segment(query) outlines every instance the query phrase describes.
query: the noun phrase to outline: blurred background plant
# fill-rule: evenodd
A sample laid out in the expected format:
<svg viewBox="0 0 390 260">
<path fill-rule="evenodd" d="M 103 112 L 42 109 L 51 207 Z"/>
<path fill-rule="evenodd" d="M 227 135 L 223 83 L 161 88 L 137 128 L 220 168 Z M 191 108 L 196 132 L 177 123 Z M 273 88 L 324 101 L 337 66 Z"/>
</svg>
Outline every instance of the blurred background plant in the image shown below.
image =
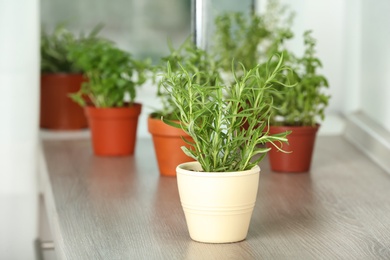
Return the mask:
<svg viewBox="0 0 390 260">
<path fill-rule="evenodd" d="M 285 64 L 292 69 L 282 76 L 279 80 L 287 84 L 295 83 L 295 87 L 287 88 L 280 84 L 275 85 L 276 91 L 272 92 L 275 105 L 272 118 L 272 125 L 297 126 L 314 126 L 325 118 L 324 110 L 328 106 L 330 97 L 329 95 L 325 93 L 325 89 L 329 87 L 328 81 L 326 77 L 317 71 L 321 68 L 322 64 L 315 51 L 316 41 L 313 37 L 311 31 L 306 31 L 303 36 L 305 49 L 303 55 L 299 57 L 286 48 L 277 50 L 286 57 Z"/>
<path fill-rule="evenodd" d="M 59 23 L 51 33 L 50 33 L 43 27 L 41 31 L 41 44 L 40 48 L 41 58 L 41 72 L 46 73 L 80 73 L 83 71 L 68 57 L 70 46 L 82 43 L 88 43 L 92 44 L 96 41 L 108 40 L 99 36 L 99 33 L 104 26 L 100 24 L 94 27 L 92 31 L 87 34 L 81 33 L 77 36 L 67 28 L 64 23 Z"/>
<path fill-rule="evenodd" d="M 74 101 L 83 106 L 87 105 L 84 96 L 88 97 L 95 107 L 103 108 L 112 107 L 121 107 L 125 105 L 132 105 L 136 97 L 136 87 L 141 86 L 146 80 L 145 72 L 149 67 L 149 60 L 138 60 L 132 57 L 130 53 L 119 48 L 114 43 L 107 41 L 85 41 L 72 45 L 69 49 L 69 59 L 74 62 L 77 67 L 83 70 L 88 80 L 84 82 L 79 92 L 71 95 Z"/>
<path fill-rule="evenodd" d="M 269 0 L 267 4 L 265 11 L 259 14 L 253 12 L 249 16 L 242 12 L 225 12 L 215 18 L 215 33 L 211 45 L 210 51 L 215 58 L 218 65 L 223 71 L 230 71 L 233 59 L 235 62 L 235 71 L 238 72 L 241 67 L 238 63 L 242 63 L 247 68 L 252 68 L 262 63 L 266 63 L 271 56 L 275 53 L 279 45 L 288 39 L 292 39 L 293 35 L 291 28 L 295 14 L 289 9 L 287 5 L 283 5 L 277 0 Z"/>
</svg>

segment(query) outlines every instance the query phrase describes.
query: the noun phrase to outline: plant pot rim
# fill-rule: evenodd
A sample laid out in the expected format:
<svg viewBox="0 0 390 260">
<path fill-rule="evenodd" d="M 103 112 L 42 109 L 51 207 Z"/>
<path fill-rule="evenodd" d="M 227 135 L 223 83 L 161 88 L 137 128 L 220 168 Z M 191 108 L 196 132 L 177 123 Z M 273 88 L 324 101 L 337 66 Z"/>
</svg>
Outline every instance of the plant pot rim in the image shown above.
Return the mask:
<svg viewBox="0 0 390 260">
<path fill-rule="evenodd" d="M 148 117 L 148 130 L 150 134 L 160 136 L 166 136 L 177 137 L 181 136 L 186 137 L 190 137 L 184 130 L 171 126 L 162 121 L 161 119 L 152 117 L 150 114 Z"/>
<path fill-rule="evenodd" d="M 120 107 L 97 107 L 93 105 L 89 105 L 85 106 L 86 108 L 94 110 L 124 110 L 131 109 L 133 108 L 142 106 L 142 104 L 140 103 L 134 102 L 131 106 L 127 106 L 127 105 Z M 126 104 L 128 104 L 127 102 Z"/>
<path fill-rule="evenodd" d="M 279 133 L 287 131 L 293 131 L 288 135 L 303 135 L 311 133 L 316 133 L 320 127 L 320 124 L 316 124 L 315 126 L 275 126 L 271 125 L 268 130 L 272 133 Z"/>
<path fill-rule="evenodd" d="M 87 116 L 94 117 L 102 117 L 100 118 L 109 117 L 137 117 L 140 115 L 142 106 L 140 103 L 133 103 L 133 105 L 129 107 L 130 106 L 118 107 L 100 108 L 93 106 L 85 106 L 85 108 Z"/>
<path fill-rule="evenodd" d="M 315 126 L 297 126 L 281 125 L 270 125 L 270 128 L 288 128 L 295 129 L 310 128 L 318 128 L 322 125 L 318 123 L 316 123 Z"/>
<path fill-rule="evenodd" d="M 189 176 L 198 177 L 211 177 L 215 178 L 234 177 L 239 177 L 256 174 L 260 172 L 261 170 L 259 166 L 257 165 L 252 168 L 253 169 L 243 171 L 227 172 L 203 172 L 200 163 L 196 161 L 192 162 L 188 162 L 178 165 L 176 169 L 177 173 Z"/>
</svg>

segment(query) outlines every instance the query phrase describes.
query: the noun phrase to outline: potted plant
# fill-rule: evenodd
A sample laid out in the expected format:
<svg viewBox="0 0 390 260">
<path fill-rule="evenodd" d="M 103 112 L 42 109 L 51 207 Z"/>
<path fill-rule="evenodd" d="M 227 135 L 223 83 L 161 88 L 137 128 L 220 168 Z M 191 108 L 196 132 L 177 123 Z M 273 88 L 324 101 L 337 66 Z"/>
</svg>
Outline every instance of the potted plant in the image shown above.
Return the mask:
<svg viewBox="0 0 390 260">
<path fill-rule="evenodd" d="M 289 144 L 278 144 L 280 148 L 290 153 L 282 153 L 277 149 L 272 149 L 269 153 L 269 159 L 272 171 L 283 172 L 308 172 L 310 169 L 316 134 L 320 126 L 319 122 L 324 119 L 324 110 L 328 104 L 329 96 L 323 92 L 328 86 L 328 82 L 326 78 L 317 71 L 322 65 L 315 52 L 315 40 L 311 35 L 310 31 L 304 32 L 304 40 L 305 50 L 303 56 L 299 58 L 286 50 L 283 51 L 284 53 L 286 65 L 291 68 L 291 73 L 283 79 L 296 85 L 291 88 L 287 88 L 280 85 L 274 85 L 277 91 L 273 92 L 274 106 L 271 120 L 270 133 L 275 134 L 287 131 L 292 131 L 288 138 Z"/>
<path fill-rule="evenodd" d="M 247 71 L 242 67 L 243 75 L 235 77 L 235 81 L 232 85 L 226 86 L 218 79 L 213 82 L 197 82 L 197 78 L 181 66 L 176 72 L 170 69 L 169 62 L 166 74 L 163 78 L 163 85 L 172 96 L 173 101 L 177 107 L 179 122 L 167 121 L 170 125 L 180 128 L 193 138 L 190 148 L 183 147 L 183 152 L 197 161 L 184 163 L 177 166 L 177 179 L 180 198 L 191 238 L 196 241 L 211 243 L 225 243 L 241 241 L 246 238 L 252 213 L 256 200 L 260 169 L 258 164 L 270 149 L 261 144 L 287 141 L 286 137 L 287 133 L 283 133 L 272 135 L 265 131 L 269 120 L 269 112 L 273 105 L 267 91 L 276 83 L 277 77 L 285 68 L 280 58 L 278 65 L 264 77 L 261 76 L 259 65 Z M 242 128 L 243 123 L 248 121 L 248 128 Z M 206 73 L 201 70 L 198 74 Z"/>
<path fill-rule="evenodd" d="M 151 114 L 148 118 L 148 129 L 152 136 L 160 174 L 164 176 L 176 176 L 176 166 L 181 163 L 192 161 L 194 160 L 182 152 L 181 147 L 185 146 L 189 149 L 189 144 L 192 140 L 189 135 L 182 130 L 171 126 L 165 123 L 162 119 L 167 120 L 179 120 L 177 110 L 171 96 L 162 85 L 161 79 L 158 83 L 157 95 L 161 102 L 162 107 Z M 212 59 L 208 55 L 205 51 L 198 48 L 191 41 L 187 40 L 178 49 L 174 49 L 169 43 L 170 50 L 170 54 L 162 59 L 162 65 L 157 68 L 158 74 L 162 74 L 167 73 L 167 68 L 166 63 L 169 62 L 171 71 L 176 71 L 183 67 L 189 73 L 195 77 L 198 82 L 215 81 L 218 75 Z M 208 73 L 197 74 L 200 70 Z"/>
<path fill-rule="evenodd" d="M 138 118 L 141 112 L 141 104 L 135 102 L 136 94 L 136 87 L 142 85 L 146 79 L 144 73 L 148 66 L 146 62 L 137 60 L 132 57 L 130 53 L 120 49 L 113 43 L 106 41 L 100 41 L 93 44 L 85 43 L 72 46 L 69 52 L 69 56 L 72 61 L 84 71 L 89 81 L 83 83 L 81 88 L 78 92 L 71 95 L 72 99 L 80 105 L 85 107 L 85 111 L 91 128 L 93 149 L 96 155 L 109 156 L 114 156 L 129 155 L 133 154 L 135 149 Z M 83 96 L 87 96 L 90 102 L 86 102 Z"/>
<path fill-rule="evenodd" d="M 289 153 L 279 151 L 281 143 L 278 148 L 272 149 L 269 154 L 272 170 L 285 172 L 307 172 L 310 168 L 311 156 L 314 145 L 314 138 L 319 126 L 318 121 L 324 117 L 324 110 L 328 103 L 329 98 L 323 91 L 328 85 L 326 78 L 318 74 L 316 70 L 321 64 L 314 51 L 315 42 L 308 31 L 304 34 L 306 50 L 302 58 L 298 58 L 285 49 L 281 51 L 284 43 L 293 36 L 291 29 L 294 13 L 290 12 L 288 6 L 283 5 L 277 0 L 270 0 L 263 14 L 253 14 L 248 19 L 241 13 L 226 13 L 216 18 L 216 34 L 214 46 L 214 51 L 222 68 L 226 68 L 232 58 L 249 66 L 256 64 L 264 64 L 262 66 L 275 66 L 279 62 L 273 62 L 269 64 L 267 60 L 275 53 L 284 53 L 285 64 L 292 69 L 278 75 L 278 84 L 274 84 L 273 90 L 268 92 L 274 100 L 273 114 L 271 121 L 270 133 L 277 133 L 292 130 L 292 134 L 289 135 L 289 144 L 283 144 L 283 149 Z M 311 132 L 308 146 L 303 140 L 306 132 Z M 276 156 L 284 158 L 283 162 L 276 160 Z M 284 86 L 296 83 L 291 89 Z M 298 156 L 304 151 L 308 154 L 302 157 Z M 300 129 L 305 134 L 299 134 Z M 286 128 L 278 128 L 283 125 Z"/>
<path fill-rule="evenodd" d="M 95 27 L 87 36 L 81 35 L 77 37 L 60 23 L 51 34 L 47 33 L 44 29 L 42 30 L 40 51 L 41 55 L 41 85 L 40 96 L 40 126 L 43 128 L 57 130 L 72 130 L 86 128 L 88 124 L 82 108 L 73 102 L 69 97 L 69 93 L 77 92 L 80 88 L 82 83 L 85 79 L 81 69 L 68 59 L 68 54 L 70 46 L 82 42 L 91 42 L 100 40 L 97 35 L 102 26 Z"/>
</svg>

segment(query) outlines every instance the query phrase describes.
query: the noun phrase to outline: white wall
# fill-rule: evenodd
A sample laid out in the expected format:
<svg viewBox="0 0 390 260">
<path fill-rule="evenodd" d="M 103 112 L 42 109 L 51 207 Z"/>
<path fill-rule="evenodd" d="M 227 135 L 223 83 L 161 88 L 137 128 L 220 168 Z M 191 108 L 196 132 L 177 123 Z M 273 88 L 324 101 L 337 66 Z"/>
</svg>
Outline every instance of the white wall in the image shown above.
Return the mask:
<svg viewBox="0 0 390 260">
<path fill-rule="evenodd" d="M 378 0 L 372 1 L 366 0 L 362 0 L 362 7 L 361 46 L 361 55 L 362 59 L 361 66 L 361 110 L 390 132 L 390 1 L 386 0 Z"/>
<path fill-rule="evenodd" d="M 361 41 L 362 21 L 361 17 L 362 11 L 362 7 L 361 0 L 346 0 L 345 20 L 346 22 L 344 38 L 345 38 L 344 45 L 344 52 L 342 56 L 343 60 L 343 75 L 344 91 L 342 96 L 343 102 L 342 110 L 346 115 L 355 111 L 360 110 L 361 102 L 362 74 L 361 65 L 362 61 L 361 52 Z"/>
<path fill-rule="evenodd" d="M 0 118 L 0 259 L 34 259 L 33 241 L 37 236 L 37 150 L 38 140 L 39 60 L 39 0 L 22 0 L 16 1 L 0 0 Z"/>
</svg>

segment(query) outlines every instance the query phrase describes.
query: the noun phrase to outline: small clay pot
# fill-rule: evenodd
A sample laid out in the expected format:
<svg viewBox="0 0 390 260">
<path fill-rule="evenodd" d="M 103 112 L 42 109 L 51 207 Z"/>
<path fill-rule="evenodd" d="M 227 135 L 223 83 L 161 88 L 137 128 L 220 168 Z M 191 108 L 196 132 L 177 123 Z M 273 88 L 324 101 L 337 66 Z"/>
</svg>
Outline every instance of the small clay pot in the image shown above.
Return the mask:
<svg viewBox="0 0 390 260">
<path fill-rule="evenodd" d="M 78 92 L 84 79 L 83 74 L 67 74 L 64 73 L 60 74 L 42 74 L 41 77 L 40 111 L 40 127 L 42 128 L 56 130 L 75 130 L 88 127 L 88 123 L 83 110 L 84 109 L 70 99 L 69 94 Z"/>
<path fill-rule="evenodd" d="M 319 124 L 314 127 L 308 126 L 271 126 L 269 130 L 270 134 L 275 134 L 289 131 L 293 131 L 287 136 L 289 144 L 283 143 L 284 144 L 275 143 L 279 147 L 288 153 L 281 152 L 272 145 L 268 143 L 267 146 L 271 148 L 268 154 L 269 161 L 271 166 L 271 170 L 277 172 L 289 172 L 294 173 L 305 172 L 309 172 L 311 165 L 313 151 L 317 132 L 319 128 Z"/>
<path fill-rule="evenodd" d="M 91 106 L 85 107 L 85 113 L 86 113 L 91 131 L 93 148 L 95 155 L 102 156 L 120 156 L 133 155 L 135 150 L 138 120 L 141 110 L 141 104 L 135 103 L 129 107 L 128 106 L 116 108 L 98 108 Z"/>
<path fill-rule="evenodd" d="M 148 130 L 152 135 L 156 157 L 158 163 L 159 171 L 162 176 L 167 176 L 176 177 L 176 168 L 179 164 L 187 162 L 194 161 L 192 158 L 185 155 L 181 148 L 183 146 L 190 147 L 182 138 L 182 137 L 192 142 L 192 138 L 188 135 L 182 130 L 165 124 L 162 120 L 149 116 L 148 121 Z"/>
</svg>

